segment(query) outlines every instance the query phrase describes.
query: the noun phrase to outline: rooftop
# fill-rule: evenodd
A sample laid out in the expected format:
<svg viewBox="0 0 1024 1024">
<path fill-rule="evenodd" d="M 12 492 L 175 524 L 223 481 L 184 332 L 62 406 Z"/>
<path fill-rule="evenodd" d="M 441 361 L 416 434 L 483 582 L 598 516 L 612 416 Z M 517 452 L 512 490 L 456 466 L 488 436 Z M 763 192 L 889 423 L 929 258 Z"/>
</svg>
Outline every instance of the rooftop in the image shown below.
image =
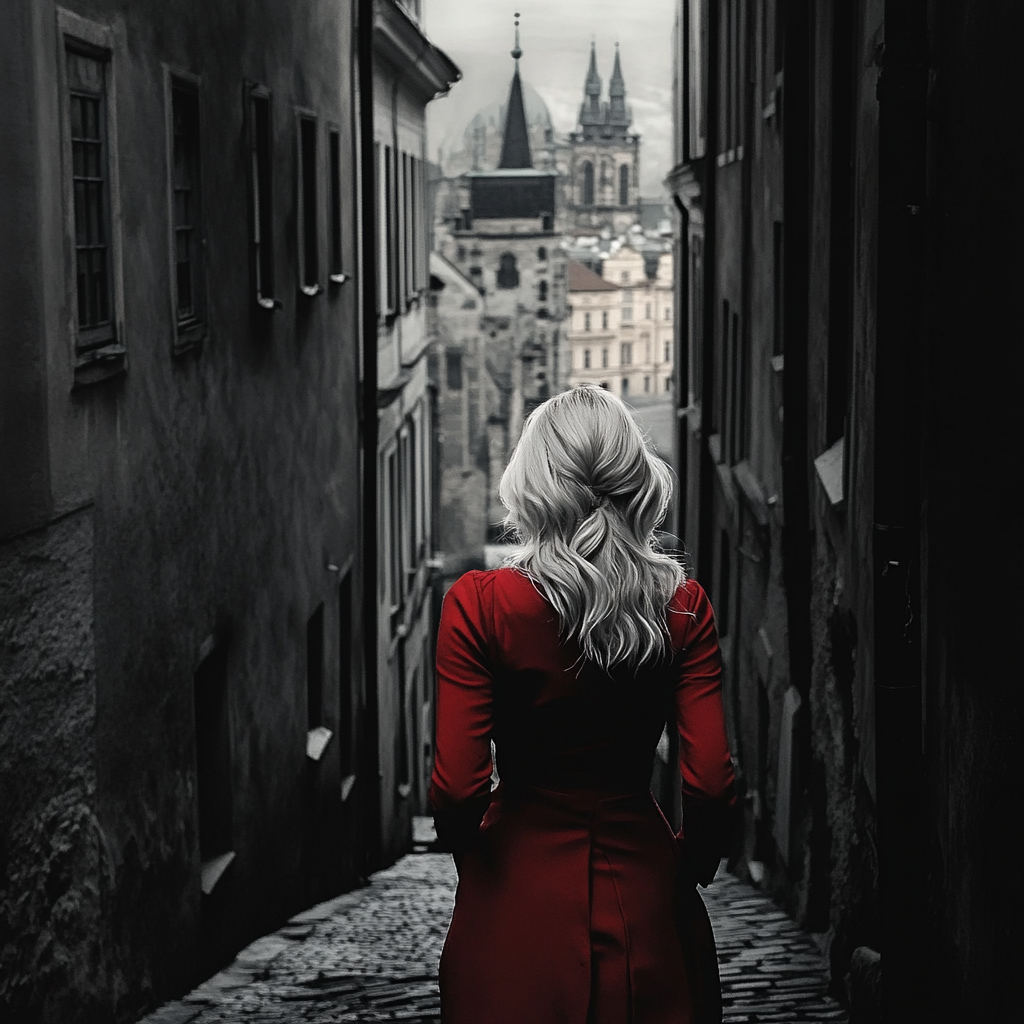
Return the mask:
<svg viewBox="0 0 1024 1024">
<path fill-rule="evenodd" d="M 618 290 L 618 286 L 612 282 L 608 281 L 588 268 L 578 261 L 570 259 L 567 263 L 568 292 L 589 292 Z"/>
</svg>

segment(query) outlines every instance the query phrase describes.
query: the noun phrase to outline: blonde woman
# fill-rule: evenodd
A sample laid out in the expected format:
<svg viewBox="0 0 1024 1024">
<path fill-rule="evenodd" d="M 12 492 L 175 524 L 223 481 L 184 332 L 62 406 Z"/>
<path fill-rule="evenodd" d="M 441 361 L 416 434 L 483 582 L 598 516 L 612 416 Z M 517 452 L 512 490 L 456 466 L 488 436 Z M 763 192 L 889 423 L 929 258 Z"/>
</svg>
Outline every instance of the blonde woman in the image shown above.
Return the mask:
<svg viewBox="0 0 1024 1024">
<path fill-rule="evenodd" d="M 671 472 L 651 452 L 622 402 L 604 389 L 584 385 L 549 399 L 530 416 L 499 487 L 520 549 L 502 570 L 467 573 L 450 588 L 444 600 L 437 651 L 438 691 L 436 758 L 430 793 L 439 840 L 455 854 L 460 884 L 439 970 L 444 1024 L 699 1024 L 721 1018 L 713 935 L 694 883 L 709 884 L 723 852 L 734 785 L 721 701 L 721 661 L 713 612 L 703 591 L 653 540 L 671 499 Z M 679 729 L 684 831 L 674 836 L 649 790 L 654 751 L 667 720 Z M 495 742 L 500 785 L 492 792 L 491 740 Z"/>
</svg>

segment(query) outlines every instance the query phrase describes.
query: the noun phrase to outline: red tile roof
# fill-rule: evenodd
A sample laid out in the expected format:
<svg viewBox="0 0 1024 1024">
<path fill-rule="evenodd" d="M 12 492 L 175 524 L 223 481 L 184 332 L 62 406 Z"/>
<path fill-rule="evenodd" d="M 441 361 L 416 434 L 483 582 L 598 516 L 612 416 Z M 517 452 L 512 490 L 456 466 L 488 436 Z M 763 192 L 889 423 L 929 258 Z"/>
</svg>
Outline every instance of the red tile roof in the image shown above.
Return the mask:
<svg viewBox="0 0 1024 1024">
<path fill-rule="evenodd" d="M 579 262 L 569 259 L 567 263 L 568 292 L 589 292 L 618 290 L 617 285 L 604 279 Z"/>
</svg>

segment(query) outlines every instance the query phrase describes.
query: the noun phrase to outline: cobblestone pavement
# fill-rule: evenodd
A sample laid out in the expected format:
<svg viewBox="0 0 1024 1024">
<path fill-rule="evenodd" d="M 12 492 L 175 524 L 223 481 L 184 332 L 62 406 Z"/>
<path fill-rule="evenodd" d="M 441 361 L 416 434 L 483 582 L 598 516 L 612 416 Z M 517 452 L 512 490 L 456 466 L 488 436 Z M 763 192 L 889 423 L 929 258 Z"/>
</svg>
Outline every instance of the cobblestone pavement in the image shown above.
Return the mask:
<svg viewBox="0 0 1024 1024">
<path fill-rule="evenodd" d="M 344 895 L 296 916 L 282 930 L 261 938 L 242 951 L 231 966 L 176 1003 L 170 1003 L 145 1019 L 144 1024 L 267 1024 L 404 1021 L 431 1024 L 440 1021 L 436 979 L 437 966 L 452 907 L 456 873 L 448 855 L 418 853 L 375 875 L 370 886 Z M 805 934 L 763 894 L 722 871 L 712 886 L 703 892 L 718 940 L 726 1022 L 780 1022 L 798 1024 L 847 1020 L 845 1012 L 826 995 L 825 963 L 813 939 Z M 417 820 L 418 848 L 428 839 L 429 820 Z"/>
</svg>

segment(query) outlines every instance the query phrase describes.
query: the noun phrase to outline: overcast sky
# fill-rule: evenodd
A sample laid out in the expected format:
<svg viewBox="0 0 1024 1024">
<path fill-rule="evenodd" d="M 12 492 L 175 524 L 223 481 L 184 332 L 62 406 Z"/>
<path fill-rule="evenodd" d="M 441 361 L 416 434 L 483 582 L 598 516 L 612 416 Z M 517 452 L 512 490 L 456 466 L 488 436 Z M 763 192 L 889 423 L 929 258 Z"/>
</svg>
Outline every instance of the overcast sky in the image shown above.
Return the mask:
<svg viewBox="0 0 1024 1024">
<path fill-rule="evenodd" d="M 474 113 L 494 99 L 505 100 L 513 68 L 514 12 L 521 12 L 521 75 L 542 95 L 558 133 L 574 130 L 588 65 L 590 41 L 594 38 L 605 101 L 613 64 L 615 43 L 619 42 L 628 103 L 633 111 L 633 130 L 641 134 L 641 186 L 644 196 L 661 195 L 661 183 L 671 166 L 671 34 L 676 0 L 520 0 L 519 4 L 502 0 L 425 0 L 425 27 L 432 41 L 444 50 L 462 70 L 464 76 L 447 97 L 434 100 L 428 108 L 428 143 L 432 160 L 445 136 L 459 136 Z"/>
</svg>

